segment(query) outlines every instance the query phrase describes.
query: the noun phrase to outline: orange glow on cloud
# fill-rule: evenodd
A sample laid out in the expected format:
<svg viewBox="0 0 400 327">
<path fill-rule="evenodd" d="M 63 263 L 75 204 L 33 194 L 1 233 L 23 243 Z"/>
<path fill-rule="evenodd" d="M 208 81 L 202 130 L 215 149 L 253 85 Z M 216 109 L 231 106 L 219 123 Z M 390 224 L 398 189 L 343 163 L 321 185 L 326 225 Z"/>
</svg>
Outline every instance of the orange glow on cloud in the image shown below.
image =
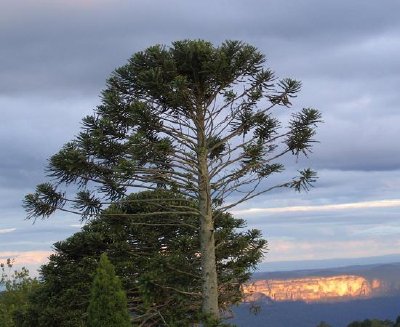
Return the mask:
<svg viewBox="0 0 400 327">
<path fill-rule="evenodd" d="M 46 263 L 48 261 L 48 257 L 54 252 L 50 251 L 25 251 L 23 252 L 9 251 L 7 252 L 0 252 L 0 262 L 4 262 L 7 258 L 10 258 L 16 260 L 13 262 L 17 265 L 38 265 Z"/>
</svg>

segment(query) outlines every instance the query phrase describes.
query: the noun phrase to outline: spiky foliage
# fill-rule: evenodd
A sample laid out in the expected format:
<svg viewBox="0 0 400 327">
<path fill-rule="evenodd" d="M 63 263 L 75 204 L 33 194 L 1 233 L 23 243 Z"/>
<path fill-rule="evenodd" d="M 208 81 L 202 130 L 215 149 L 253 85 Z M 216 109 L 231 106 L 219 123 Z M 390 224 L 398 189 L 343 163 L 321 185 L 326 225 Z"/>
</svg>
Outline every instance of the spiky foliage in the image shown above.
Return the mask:
<svg viewBox="0 0 400 327">
<path fill-rule="evenodd" d="M 130 327 L 131 325 L 128 309 L 126 295 L 122 288 L 119 278 L 115 275 L 115 271 L 113 266 L 104 252 L 100 257 L 99 265 L 94 276 L 88 309 L 87 327 Z"/>
<path fill-rule="evenodd" d="M 286 154 L 306 155 L 310 153 L 316 125 L 321 119 L 318 110 L 307 108 L 293 114 L 285 128 L 273 114 L 273 109 L 288 109 L 301 87 L 301 82 L 288 78 L 278 80 L 270 69 L 265 67 L 265 56 L 252 46 L 238 41 L 227 41 L 217 47 L 203 40 L 174 42 L 170 48 L 158 45 L 134 54 L 126 65 L 116 69 L 107 82 L 107 87 L 102 93 L 102 104 L 97 107 L 94 114 L 83 119 L 83 128 L 80 134 L 50 159 L 48 171 L 55 184 L 40 184 L 35 193 L 25 196 L 25 206 L 29 217 L 47 217 L 58 209 L 82 214 L 84 218 L 96 214 L 107 201 L 121 200 L 135 188 L 152 190 L 162 188 L 178 191 L 197 202 L 197 208 L 183 206 L 172 209 L 180 214 L 197 214 L 200 220 L 204 311 L 214 317 L 218 316 L 218 292 L 213 231 L 215 219 L 211 214 L 212 210 L 226 211 L 238 204 L 277 188 L 307 189 L 316 177 L 311 169 L 300 171 L 300 176 L 272 185 L 262 182 L 272 175 L 283 171 L 284 165 L 278 160 Z M 71 184 L 78 185 L 80 190 L 73 196 L 61 186 Z"/>
<path fill-rule="evenodd" d="M 42 286 L 32 299 L 36 320 L 31 324 L 40 327 L 56 325 L 62 327 L 80 326 L 85 320 L 85 314 L 89 299 L 91 280 L 97 265 L 97 259 L 101 253 L 106 253 L 115 267 L 116 274 L 120 276 L 123 286 L 127 293 L 129 306 L 134 324 L 142 326 L 188 326 L 199 321 L 201 316 L 201 266 L 198 221 L 197 216 L 178 215 L 167 213 L 171 205 L 178 206 L 185 202 L 183 197 L 163 190 L 155 192 L 144 192 L 131 195 L 122 203 L 112 205 L 102 216 L 91 221 L 79 232 L 62 242 L 58 242 L 54 246 L 56 253 L 50 257 L 50 262 L 41 268 Z M 249 280 L 251 273 L 262 258 L 267 246 L 258 230 L 244 230 L 245 224 L 242 219 L 237 219 L 226 213 L 220 213 L 215 226 L 217 267 L 220 288 L 219 305 L 222 310 L 227 311 L 242 300 L 241 285 Z M 146 216 L 137 217 L 138 213 L 152 212 L 156 210 L 165 213 L 156 217 Z M 146 201 L 157 197 L 158 201 Z"/>
</svg>

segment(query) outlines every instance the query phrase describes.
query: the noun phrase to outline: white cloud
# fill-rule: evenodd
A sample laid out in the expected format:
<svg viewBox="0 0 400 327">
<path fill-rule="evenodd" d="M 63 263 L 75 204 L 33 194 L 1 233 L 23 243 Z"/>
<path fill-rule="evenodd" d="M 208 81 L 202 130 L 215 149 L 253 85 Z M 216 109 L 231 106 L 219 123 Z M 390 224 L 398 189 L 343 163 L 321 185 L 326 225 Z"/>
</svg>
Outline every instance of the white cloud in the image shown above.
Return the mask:
<svg viewBox="0 0 400 327">
<path fill-rule="evenodd" d="M 16 230 L 16 228 L 10 228 L 6 229 L 0 229 L 0 234 L 10 233 Z"/>
<path fill-rule="evenodd" d="M 353 234 L 355 236 L 369 236 L 376 237 L 385 236 L 396 235 L 400 235 L 400 226 L 386 225 L 379 225 L 381 226 L 376 226 L 369 228 L 361 230 L 354 231 Z"/>
<path fill-rule="evenodd" d="M 68 226 L 75 228 L 80 228 L 84 226 L 84 224 L 72 224 Z"/>
<path fill-rule="evenodd" d="M 314 205 L 308 206 L 293 206 L 270 208 L 253 208 L 241 210 L 233 211 L 234 214 L 239 215 L 254 215 L 266 213 L 277 213 L 300 212 L 329 211 L 334 210 L 351 210 L 371 208 L 381 208 L 400 207 L 400 199 L 394 199 L 392 200 L 386 200 L 372 201 L 358 202 L 338 204 Z"/>
<path fill-rule="evenodd" d="M 380 239 L 356 240 L 340 240 L 336 241 L 332 240 L 325 241 L 313 240 L 315 241 L 295 240 L 283 240 L 275 239 L 269 240 L 270 246 L 270 250 L 265 259 L 265 263 L 272 262 L 288 261 L 311 260 L 331 259 L 344 258 L 352 258 L 367 257 L 385 255 L 400 254 L 400 252 L 395 250 L 400 246 L 400 241 L 396 240 L 379 238 Z"/>
<path fill-rule="evenodd" d="M 3 251 L 5 252 L 0 252 L 0 261 L 5 261 L 5 259 L 9 258 L 14 259 L 15 264 L 20 265 L 32 265 L 43 264 L 48 261 L 48 257 L 54 252 L 50 251 Z"/>
</svg>

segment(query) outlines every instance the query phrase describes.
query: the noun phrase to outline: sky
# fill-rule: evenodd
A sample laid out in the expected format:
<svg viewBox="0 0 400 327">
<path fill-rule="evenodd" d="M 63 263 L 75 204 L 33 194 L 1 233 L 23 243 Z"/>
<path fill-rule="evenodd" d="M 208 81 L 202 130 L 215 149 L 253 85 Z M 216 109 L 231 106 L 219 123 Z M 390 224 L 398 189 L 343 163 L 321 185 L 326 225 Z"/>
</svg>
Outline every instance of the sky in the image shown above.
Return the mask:
<svg viewBox="0 0 400 327">
<path fill-rule="evenodd" d="M 125 63 L 132 54 L 155 44 L 165 44 L 184 39 L 205 39 L 217 45 L 228 39 L 240 40 L 256 46 L 267 58 L 267 65 L 280 77 L 291 77 L 302 81 L 302 91 L 293 103 L 293 111 L 310 106 L 322 112 L 324 122 L 318 129 L 318 141 L 311 156 L 306 160 L 287 159 L 288 169 L 281 178 L 290 177 L 298 168 L 311 166 L 318 171 L 318 181 L 308 193 L 297 193 L 287 190 L 266 194 L 234 209 L 233 214 L 247 220 L 249 228 L 260 228 L 269 243 L 269 250 L 262 265 L 264 269 L 282 269 L 292 262 L 291 268 L 308 268 L 310 262 L 344 258 L 348 264 L 358 259 L 400 254 L 400 91 L 400 63 L 398 56 L 400 49 L 400 2 L 396 0 L 278 0 L 260 1 L 219 0 L 215 1 L 161 0 L 1 0 L 0 29 L 0 261 L 12 256 L 18 264 L 35 268 L 46 261 L 54 243 L 80 230 L 80 217 L 57 214 L 47 220 L 28 221 L 22 206 L 23 195 L 33 192 L 36 185 L 46 180 L 45 169 L 48 158 L 79 132 L 81 119 L 100 103 L 99 95 L 112 71 Z"/>
</svg>

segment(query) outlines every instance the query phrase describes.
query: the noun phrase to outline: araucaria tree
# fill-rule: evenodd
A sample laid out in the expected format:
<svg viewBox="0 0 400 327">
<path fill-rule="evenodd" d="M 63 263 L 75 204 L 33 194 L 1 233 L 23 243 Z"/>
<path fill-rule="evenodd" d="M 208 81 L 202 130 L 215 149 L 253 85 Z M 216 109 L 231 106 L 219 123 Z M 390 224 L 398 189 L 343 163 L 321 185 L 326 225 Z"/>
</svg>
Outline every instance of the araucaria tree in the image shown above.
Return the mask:
<svg viewBox="0 0 400 327">
<path fill-rule="evenodd" d="M 173 205 L 187 204 L 183 197 L 164 190 L 133 193 L 125 198 L 124 202 L 115 204 L 102 211 L 100 216 L 90 220 L 81 230 L 65 240 L 54 244 L 55 253 L 51 255 L 47 264 L 42 266 L 40 272 L 41 287 L 30 297 L 28 315 L 24 320 L 25 326 L 46 327 L 50 326 L 65 327 L 74 327 L 84 325 L 92 281 L 99 257 L 102 253 L 106 253 L 127 294 L 128 304 L 134 326 L 191 326 L 201 321 L 201 279 L 198 230 L 199 222 L 197 216 L 169 214 L 137 217 L 136 213 L 167 212 L 172 203 L 171 199 L 175 198 Z M 231 307 L 241 302 L 242 298 L 241 285 L 249 280 L 252 272 L 262 259 L 266 244 L 258 230 L 242 230 L 245 226 L 244 220 L 235 218 L 228 213 L 218 214 L 215 224 L 216 255 L 219 290 L 219 307 L 228 314 Z M 158 192 L 159 201 L 144 201 L 155 197 L 154 192 Z"/>
<path fill-rule="evenodd" d="M 214 222 L 218 217 L 211 212 L 224 212 L 238 204 L 277 188 L 307 189 L 316 177 L 311 169 L 302 170 L 297 177 L 272 185 L 262 182 L 272 175 L 283 171 L 284 167 L 279 161 L 285 154 L 306 155 L 310 152 L 316 125 L 320 120 L 320 114 L 316 109 L 307 108 L 293 114 L 285 127 L 273 115 L 273 109 L 291 107 L 291 99 L 300 91 L 301 83 L 289 78 L 278 80 L 270 69 L 264 67 L 266 57 L 254 47 L 238 41 L 227 41 L 217 47 L 203 40 L 173 42 L 171 47 L 156 45 L 133 55 L 127 64 L 115 70 L 107 82 L 107 87 L 102 93 L 102 103 L 95 110 L 93 115 L 84 118 L 82 132 L 50 159 L 48 171 L 54 182 L 39 185 L 35 193 L 25 196 L 25 206 L 29 217 L 47 217 L 57 209 L 82 214 L 84 218 L 98 213 L 104 204 L 121 200 L 135 189 L 152 189 L 163 188 L 178 192 L 196 201 L 197 206 L 171 206 L 170 212 L 195 214 L 199 217 L 202 266 L 203 313 L 214 319 L 219 318 L 217 277 L 215 259 Z M 61 189 L 63 185 L 78 184 L 78 192 Z"/>
</svg>

